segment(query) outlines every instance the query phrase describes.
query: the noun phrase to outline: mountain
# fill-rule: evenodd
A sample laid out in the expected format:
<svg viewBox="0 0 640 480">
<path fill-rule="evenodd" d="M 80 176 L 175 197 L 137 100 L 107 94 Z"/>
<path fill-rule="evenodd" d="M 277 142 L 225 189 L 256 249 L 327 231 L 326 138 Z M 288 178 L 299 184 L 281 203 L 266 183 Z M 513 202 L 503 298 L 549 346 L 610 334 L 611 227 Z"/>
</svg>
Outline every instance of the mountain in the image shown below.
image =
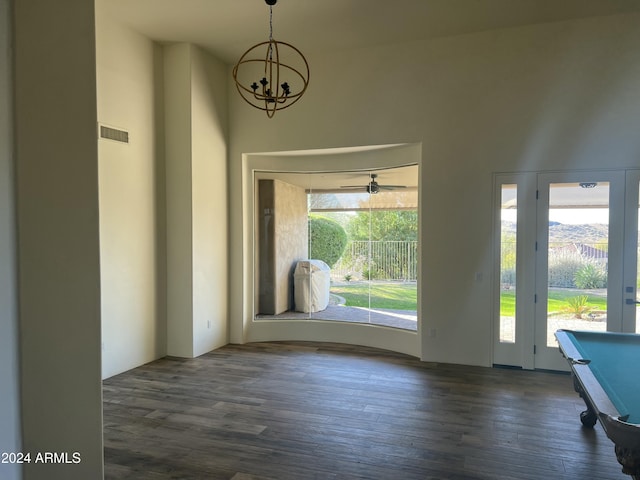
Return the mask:
<svg viewBox="0 0 640 480">
<path fill-rule="evenodd" d="M 556 222 L 549 222 L 549 241 L 552 243 L 566 242 L 583 243 L 599 243 L 606 242 L 608 238 L 608 225 L 604 224 L 564 224 Z M 515 235 L 516 231 L 516 222 L 504 221 L 502 225 L 503 234 L 511 235 Z"/>
<path fill-rule="evenodd" d="M 556 223 L 555 225 L 549 225 L 549 238 L 550 242 L 563 242 L 586 243 L 606 243 L 608 238 L 608 225 L 602 224 L 579 224 L 575 225 L 569 224 L 560 224 Z"/>
</svg>

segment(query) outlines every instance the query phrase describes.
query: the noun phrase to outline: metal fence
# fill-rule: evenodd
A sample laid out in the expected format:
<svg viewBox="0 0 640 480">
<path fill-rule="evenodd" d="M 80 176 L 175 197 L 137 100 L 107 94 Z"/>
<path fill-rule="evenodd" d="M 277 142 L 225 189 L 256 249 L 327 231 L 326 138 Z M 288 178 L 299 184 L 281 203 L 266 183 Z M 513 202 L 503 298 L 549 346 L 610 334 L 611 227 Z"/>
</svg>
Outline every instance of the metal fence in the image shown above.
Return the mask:
<svg viewBox="0 0 640 480">
<path fill-rule="evenodd" d="M 332 279 L 337 281 L 350 280 L 377 280 L 400 281 L 417 281 L 417 241 L 349 241 L 341 259 L 333 266 L 331 274 Z"/>
</svg>

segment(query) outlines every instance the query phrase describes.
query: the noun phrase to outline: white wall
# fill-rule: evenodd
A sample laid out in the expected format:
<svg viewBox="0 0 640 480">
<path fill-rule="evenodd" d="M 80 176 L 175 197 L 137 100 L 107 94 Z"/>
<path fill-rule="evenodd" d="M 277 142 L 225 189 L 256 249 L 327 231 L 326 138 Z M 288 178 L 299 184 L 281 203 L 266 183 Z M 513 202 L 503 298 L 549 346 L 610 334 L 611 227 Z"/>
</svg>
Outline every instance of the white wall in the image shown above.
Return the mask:
<svg viewBox="0 0 640 480">
<path fill-rule="evenodd" d="M 228 208 L 227 165 L 228 113 L 227 86 L 229 82 L 226 66 L 199 48 L 192 46 L 191 80 L 192 176 L 193 256 L 193 349 L 196 356 L 228 343 Z"/>
<path fill-rule="evenodd" d="M 32 463 L 24 465 L 24 478 L 28 480 L 81 480 L 102 478 L 103 468 L 100 333 L 100 296 L 96 87 L 94 10 L 93 3 L 82 0 L 51 2 L 47 0 L 22 0 L 15 3 L 15 113 L 16 197 L 19 244 L 18 248 L 22 446 L 24 452 L 78 452 L 82 462 L 67 464 Z"/>
<path fill-rule="evenodd" d="M 187 357 L 200 355 L 228 342 L 227 234 L 227 191 L 226 178 L 227 79 L 225 66 L 191 44 L 179 44 L 164 47 L 166 129 L 167 241 L 168 317 L 168 354 Z"/>
<path fill-rule="evenodd" d="M 12 13 L 8 0 L 0 0 L 0 65 L 8 67 L 0 69 L 0 386 L 0 452 L 21 452 L 19 390 L 17 284 L 16 255 L 16 235 L 14 189 L 14 177 L 12 75 L 12 25 L 10 21 Z M 16 464 L 0 463 L 0 478 L 7 480 L 17 480 L 21 478 L 21 467 Z"/>
<path fill-rule="evenodd" d="M 640 156 L 640 139 L 634 130 L 640 113 L 640 15 L 632 14 L 522 27 L 320 56 L 308 55 L 312 77 L 307 93 L 293 108 L 277 113 L 272 120 L 246 104 L 231 90 L 230 157 L 230 211 L 244 213 L 231 215 L 231 244 L 245 247 L 231 250 L 231 341 L 242 342 L 258 324 L 247 323 L 252 300 L 247 280 L 250 249 L 246 216 L 249 208 L 243 187 L 242 155 L 247 153 L 399 143 L 422 143 L 422 298 L 422 358 L 433 361 L 486 365 L 491 364 L 492 294 L 492 172 L 638 167 Z M 428 329 L 436 329 L 436 338 L 426 336 Z"/>
<path fill-rule="evenodd" d="M 189 357 L 193 356 L 193 349 L 192 258 L 192 219 L 191 158 L 192 154 L 191 135 L 191 87 L 190 44 L 178 44 L 164 47 L 163 52 L 164 78 L 166 177 L 167 261 L 167 350 L 169 355 Z"/>
<path fill-rule="evenodd" d="M 164 356 L 166 352 L 166 304 L 164 294 L 164 180 L 163 143 L 156 141 L 163 128 L 161 59 L 161 50 L 153 42 L 112 19 L 103 11 L 102 2 L 97 2 L 96 16 L 98 103 L 98 122 L 129 131 L 130 144 L 99 138 L 100 237 L 102 301 L 102 323 L 103 379 Z"/>
<path fill-rule="evenodd" d="M 187 357 L 196 356 L 227 343 L 227 179 L 227 71 L 225 66 L 196 47 L 188 44 L 160 46 L 110 16 L 105 2 L 97 2 L 97 45 L 98 113 L 100 123 L 129 131 L 129 145 L 106 140 L 99 140 L 103 335 L 103 374 L 105 378 L 168 354 Z"/>
</svg>

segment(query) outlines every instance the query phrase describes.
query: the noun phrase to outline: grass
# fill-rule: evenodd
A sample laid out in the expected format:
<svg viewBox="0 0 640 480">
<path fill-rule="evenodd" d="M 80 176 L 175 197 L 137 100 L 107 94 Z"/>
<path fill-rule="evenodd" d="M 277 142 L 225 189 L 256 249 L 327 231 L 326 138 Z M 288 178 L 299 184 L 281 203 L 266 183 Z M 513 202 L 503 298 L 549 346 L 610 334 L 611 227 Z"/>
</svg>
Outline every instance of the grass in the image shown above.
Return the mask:
<svg viewBox="0 0 640 480">
<path fill-rule="evenodd" d="M 346 306 L 366 307 L 386 309 L 405 310 L 417 310 L 417 288 L 415 283 L 377 283 L 350 283 L 331 287 L 331 293 L 341 296 L 346 299 Z M 371 295 L 371 304 L 369 304 L 369 295 Z"/>
<path fill-rule="evenodd" d="M 401 310 L 417 310 L 417 289 L 415 283 L 357 283 L 350 283 L 332 286 L 330 292 L 345 298 L 347 306 L 351 306 Z M 549 290 L 548 312 L 560 312 L 568 306 L 569 299 L 574 298 L 584 292 L 573 292 L 569 290 Z M 500 316 L 515 316 L 515 290 L 501 291 L 500 308 Z M 594 310 L 606 311 L 606 298 L 589 294 L 587 304 Z M 371 305 L 369 305 L 369 293 L 371 297 Z"/>
<path fill-rule="evenodd" d="M 574 292 L 567 290 L 550 290 L 548 296 L 548 303 L 547 312 L 562 312 L 569 304 L 569 299 L 574 298 L 584 293 L 584 291 Z M 500 316 L 515 316 L 515 290 L 501 291 L 500 306 Z M 597 296 L 593 295 L 589 295 L 587 304 L 594 310 L 599 310 L 606 311 L 607 306 L 606 297 Z"/>
</svg>

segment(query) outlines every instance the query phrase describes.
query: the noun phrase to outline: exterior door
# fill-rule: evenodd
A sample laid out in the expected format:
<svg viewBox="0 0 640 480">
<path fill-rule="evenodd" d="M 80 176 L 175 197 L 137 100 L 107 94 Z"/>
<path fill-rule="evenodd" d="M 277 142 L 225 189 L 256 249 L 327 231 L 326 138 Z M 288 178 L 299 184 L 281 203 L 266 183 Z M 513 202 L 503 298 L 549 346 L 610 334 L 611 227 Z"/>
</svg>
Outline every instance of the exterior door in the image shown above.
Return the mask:
<svg viewBox="0 0 640 480">
<path fill-rule="evenodd" d="M 638 231 L 640 170 L 623 171 L 571 172 L 535 174 L 497 175 L 495 188 L 497 209 L 496 236 L 497 280 L 499 293 L 496 297 L 497 324 L 494 348 L 494 363 L 540 369 L 567 370 L 566 362 L 558 350 L 554 332 L 558 329 L 640 332 L 640 326 L 636 320 L 640 299 L 638 293 Z"/>
<path fill-rule="evenodd" d="M 579 173 L 543 174 L 538 176 L 537 230 L 535 313 L 535 368 L 558 370 L 567 369 L 566 360 L 559 354 L 554 332 L 561 329 L 605 331 L 621 331 L 623 307 L 622 294 L 625 184 L 624 172 L 583 172 Z"/>
<path fill-rule="evenodd" d="M 495 310 L 493 361 L 496 365 L 516 366 L 528 369 L 534 368 L 533 346 L 534 342 L 534 312 L 533 293 L 535 286 L 535 267 L 534 256 L 536 225 L 536 207 L 535 194 L 537 177 L 535 173 L 495 175 L 494 187 L 496 208 L 494 212 L 495 264 L 495 291 L 499 292 L 494 297 L 494 312 Z"/>
</svg>

